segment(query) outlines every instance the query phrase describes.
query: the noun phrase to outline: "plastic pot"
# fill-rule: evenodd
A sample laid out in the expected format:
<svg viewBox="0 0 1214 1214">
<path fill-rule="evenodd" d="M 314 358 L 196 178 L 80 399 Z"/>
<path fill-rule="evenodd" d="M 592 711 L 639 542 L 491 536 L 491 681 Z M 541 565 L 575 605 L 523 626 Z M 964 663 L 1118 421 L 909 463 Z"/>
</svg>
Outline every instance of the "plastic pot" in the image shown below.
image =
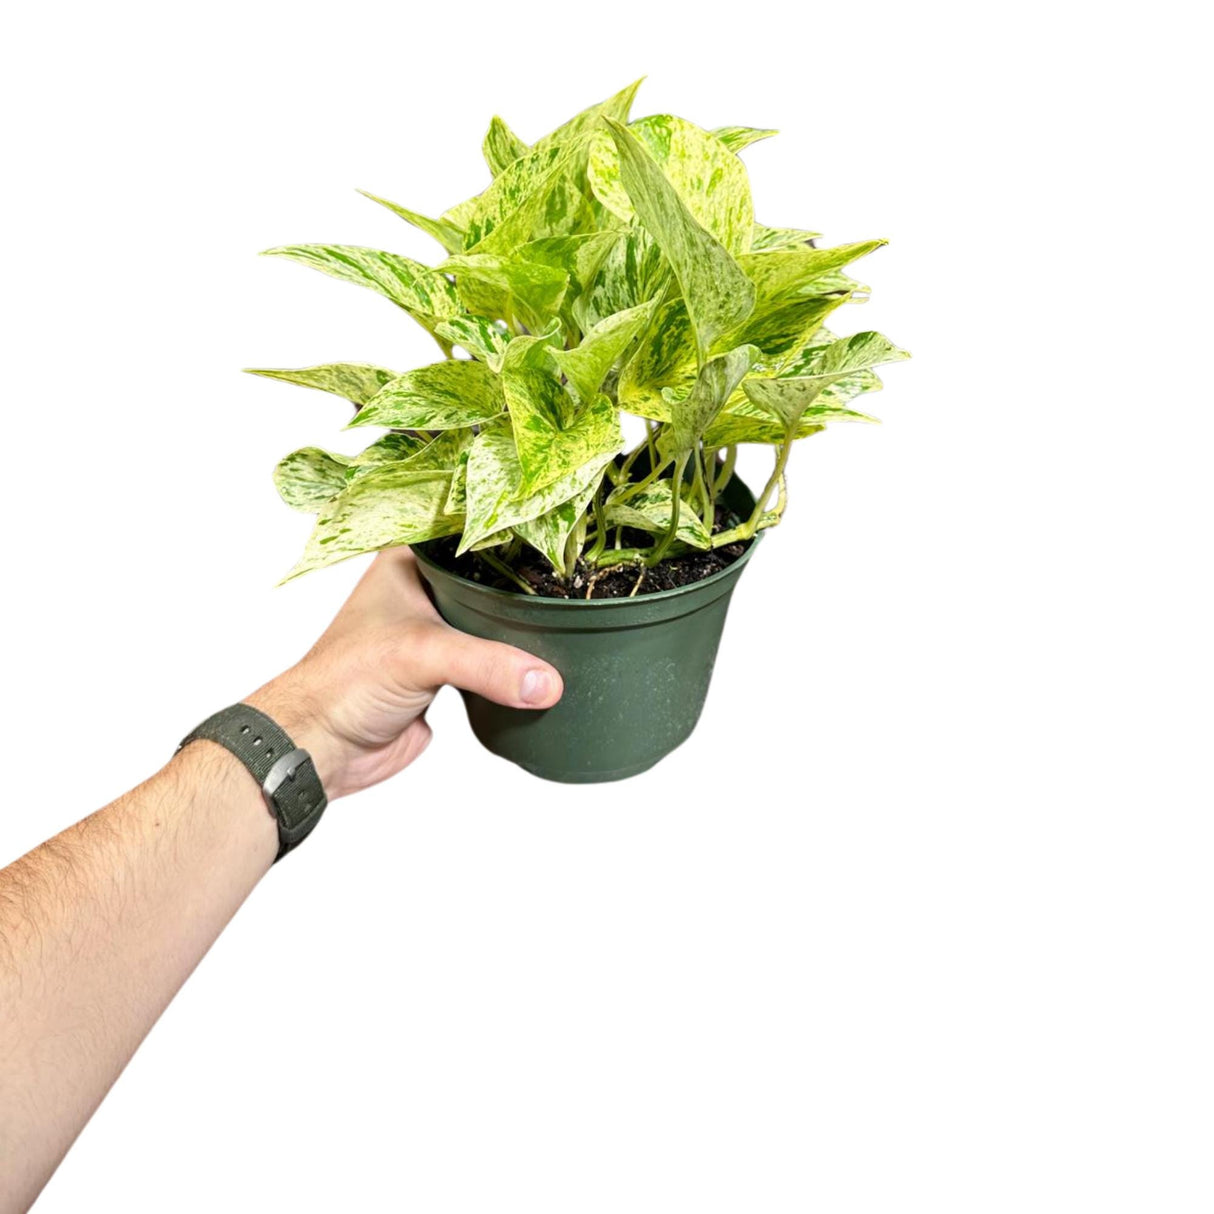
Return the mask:
<svg viewBox="0 0 1214 1214">
<path fill-rule="evenodd" d="M 703 708 L 732 591 L 760 539 L 756 536 L 743 555 L 715 575 L 689 585 L 629 599 L 584 600 L 540 597 L 489 588 L 458 576 L 430 559 L 424 544 L 415 546 L 419 567 L 441 615 L 451 625 L 474 635 L 508 643 L 544 658 L 561 672 L 565 694 L 555 707 L 537 712 L 500 706 L 472 693 L 463 693 L 473 733 L 488 750 L 545 779 L 571 783 L 603 782 L 627 778 L 651 767 L 690 736 Z M 721 496 L 740 518 L 753 509 L 753 495 L 736 476 Z"/>
</svg>

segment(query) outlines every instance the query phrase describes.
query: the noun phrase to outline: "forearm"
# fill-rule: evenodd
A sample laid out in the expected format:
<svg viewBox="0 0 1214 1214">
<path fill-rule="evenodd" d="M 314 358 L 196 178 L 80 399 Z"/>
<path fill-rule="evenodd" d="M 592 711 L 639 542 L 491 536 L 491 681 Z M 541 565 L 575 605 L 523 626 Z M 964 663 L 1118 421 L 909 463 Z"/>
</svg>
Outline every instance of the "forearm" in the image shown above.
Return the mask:
<svg viewBox="0 0 1214 1214">
<path fill-rule="evenodd" d="M 276 856 L 277 829 L 252 778 L 236 760 L 213 743 L 197 742 L 188 747 L 143 785 L 46 843 L 0 872 L 0 1211 L 23 1210 L 40 1189 L 152 1025 Z"/>
</svg>

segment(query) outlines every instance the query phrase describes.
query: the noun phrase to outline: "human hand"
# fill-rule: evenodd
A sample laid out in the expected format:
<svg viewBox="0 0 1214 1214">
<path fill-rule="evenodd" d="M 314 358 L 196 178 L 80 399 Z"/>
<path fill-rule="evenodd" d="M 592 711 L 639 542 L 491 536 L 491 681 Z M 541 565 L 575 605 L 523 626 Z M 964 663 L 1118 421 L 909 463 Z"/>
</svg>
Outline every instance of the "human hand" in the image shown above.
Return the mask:
<svg viewBox="0 0 1214 1214">
<path fill-rule="evenodd" d="M 376 784 L 404 768 L 424 750 L 432 735 L 423 715 L 440 686 L 448 683 L 499 703 L 520 708 L 547 708 L 558 701 L 563 689 L 560 675 L 551 665 L 512 646 L 469 636 L 448 626 L 433 607 L 422 585 L 415 558 L 406 547 L 381 551 L 327 630 L 308 654 L 295 666 L 244 700 L 276 720 L 313 758 L 330 800 Z"/>
</svg>

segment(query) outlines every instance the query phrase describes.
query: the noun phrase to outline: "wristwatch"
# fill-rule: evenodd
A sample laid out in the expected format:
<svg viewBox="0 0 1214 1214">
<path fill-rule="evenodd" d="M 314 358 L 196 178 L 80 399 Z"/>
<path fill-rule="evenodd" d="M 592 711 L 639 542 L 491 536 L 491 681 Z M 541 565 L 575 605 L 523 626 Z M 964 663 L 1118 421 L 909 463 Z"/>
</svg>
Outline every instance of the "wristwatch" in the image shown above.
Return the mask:
<svg viewBox="0 0 1214 1214">
<path fill-rule="evenodd" d="M 178 751 L 197 739 L 206 739 L 223 746 L 243 764 L 260 786 L 269 811 L 278 823 L 279 848 L 275 863 L 307 837 L 317 824 L 327 804 L 327 798 L 310 754 L 296 746 L 285 732 L 268 716 L 247 704 L 239 703 L 222 710 L 204 721 L 181 741 Z"/>
</svg>

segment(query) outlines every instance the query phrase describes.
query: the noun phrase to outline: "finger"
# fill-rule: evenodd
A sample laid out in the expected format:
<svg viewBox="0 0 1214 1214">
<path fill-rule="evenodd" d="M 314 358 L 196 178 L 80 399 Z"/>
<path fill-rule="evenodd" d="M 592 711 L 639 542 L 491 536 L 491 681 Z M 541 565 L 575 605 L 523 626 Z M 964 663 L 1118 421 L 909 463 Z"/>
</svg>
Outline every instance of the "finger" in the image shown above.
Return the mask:
<svg viewBox="0 0 1214 1214">
<path fill-rule="evenodd" d="M 503 705 L 524 708 L 545 708 L 557 703 L 563 691 L 563 683 L 556 669 L 542 660 L 512 646 L 467 635 L 444 624 L 438 624 L 427 628 L 416 646 L 415 669 L 422 686 L 436 688 L 445 683 L 476 693 Z"/>
</svg>

